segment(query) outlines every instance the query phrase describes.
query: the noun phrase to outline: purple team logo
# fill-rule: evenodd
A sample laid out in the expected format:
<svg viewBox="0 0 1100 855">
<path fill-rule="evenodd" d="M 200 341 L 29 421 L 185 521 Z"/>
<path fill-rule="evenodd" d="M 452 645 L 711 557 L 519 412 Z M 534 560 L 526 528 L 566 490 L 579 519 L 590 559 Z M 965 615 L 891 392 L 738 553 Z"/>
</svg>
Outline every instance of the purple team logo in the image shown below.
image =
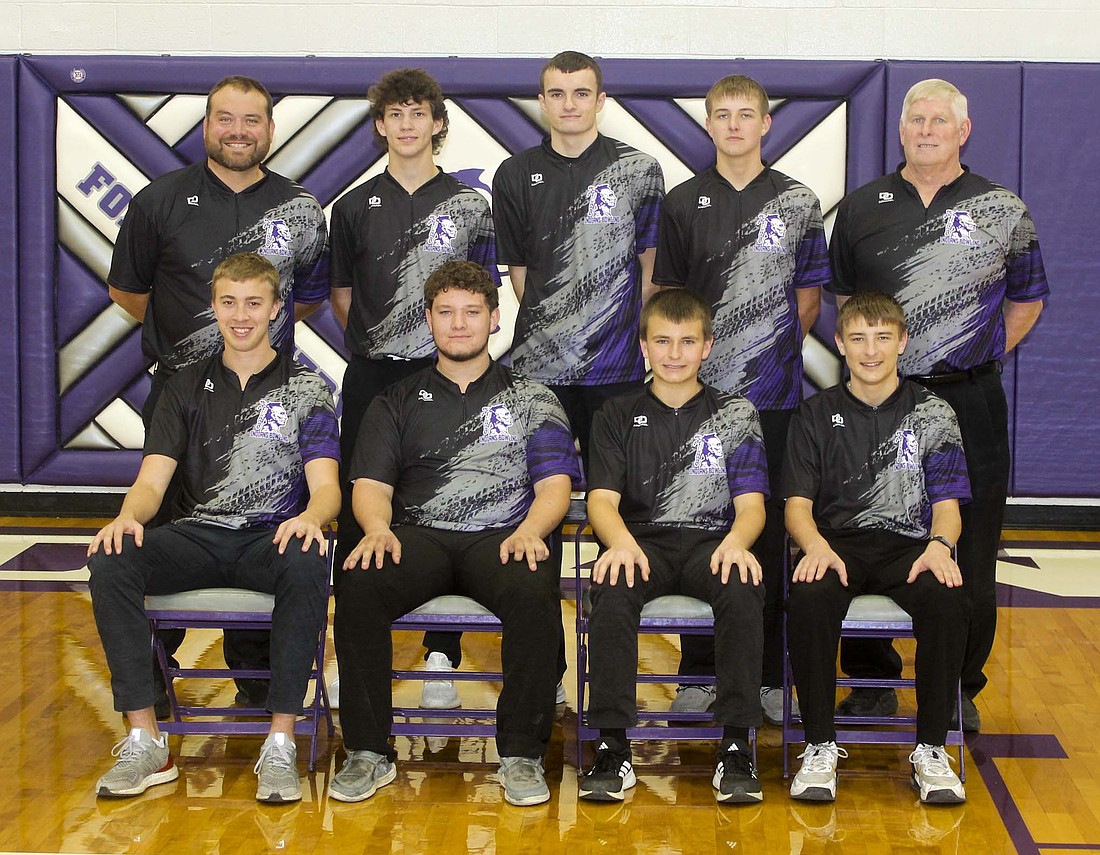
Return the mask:
<svg viewBox="0 0 1100 855">
<path fill-rule="evenodd" d="M 702 433 L 694 435 L 691 442 L 695 450 L 694 460 L 690 470 L 691 474 L 700 474 L 704 475 L 725 473 L 725 458 L 721 438 L 715 433 Z"/>
<path fill-rule="evenodd" d="M 271 255 L 289 257 L 293 256 L 292 235 L 291 230 L 284 219 L 268 219 L 263 221 L 264 233 L 264 244 L 259 252 L 263 255 Z"/>
<path fill-rule="evenodd" d="M 287 412 L 281 402 L 262 400 L 259 405 L 260 411 L 255 425 L 251 433 L 251 437 L 276 439 L 285 442 L 292 442 L 292 437 L 287 436 L 282 432 L 288 423 L 289 419 Z"/>
<path fill-rule="evenodd" d="M 920 469 L 920 459 L 918 442 L 915 432 L 906 428 L 896 431 L 893 438 L 897 449 L 894 465 L 895 470 L 915 471 Z"/>
<path fill-rule="evenodd" d="M 977 229 L 977 225 L 968 212 L 960 210 L 948 209 L 945 213 L 945 227 L 944 234 L 940 241 L 941 243 L 971 246 L 978 246 L 979 242 L 972 236 Z"/>
<path fill-rule="evenodd" d="M 786 225 L 779 214 L 762 214 L 755 219 L 759 229 L 756 241 L 753 246 L 753 251 L 768 253 L 785 253 L 784 239 L 787 231 Z"/>
<path fill-rule="evenodd" d="M 452 243 L 457 235 L 458 229 L 450 216 L 433 214 L 428 217 L 428 236 L 424 245 L 424 251 L 435 253 L 453 253 Z"/>
<path fill-rule="evenodd" d="M 518 439 L 510 433 L 509 429 L 513 424 L 514 420 L 506 405 L 502 404 L 492 404 L 481 409 L 483 432 L 479 442 L 484 443 L 514 442 Z"/>
<path fill-rule="evenodd" d="M 586 190 L 585 195 L 588 205 L 588 210 L 583 222 L 588 223 L 617 223 L 621 221 L 621 217 L 614 215 L 613 211 L 618 202 L 618 196 L 607 182 L 594 185 L 590 185 Z"/>
</svg>

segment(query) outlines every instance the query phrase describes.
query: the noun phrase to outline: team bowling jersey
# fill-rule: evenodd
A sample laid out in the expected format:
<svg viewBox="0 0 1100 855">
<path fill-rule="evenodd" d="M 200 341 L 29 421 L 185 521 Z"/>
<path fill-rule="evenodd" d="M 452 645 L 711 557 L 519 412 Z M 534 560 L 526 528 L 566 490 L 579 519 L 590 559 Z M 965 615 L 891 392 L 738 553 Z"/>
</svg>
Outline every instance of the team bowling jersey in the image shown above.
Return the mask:
<svg viewBox="0 0 1100 855">
<path fill-rule="evenodd" d="M 791 420 L 782 481 L 782 497 L 800 496 L 813 500 L 813 516 L 821 529 L 867 528 L 880 529 L 923 540 L 931 534 L 932 503 L 949 499 L 970 500 L 970 490 L 961 436 L 954 412 L 947 403 L 913 382 L 903 381 L 896 392 L 876 408 L 857 399 L 845 386 L 832 387 L 803 402 Z"/>
<path fill-rule="evenodd" d="M 161 176 L 138 193 L 129 205 L 115 245 L 108 282 L 121 291 L 149 294 L 149 304 L 142 331 L 142 345 L 145 356 L 174 371 L 222 350 L 223 343 L 211 307 L 211 278 L 216 266 L 232 254 L 253 251 L 263 256 L 279 270 L 281 308 L 270 329 L 271 344 L 283 353 L 292 353 L 294 303 L 318 303 L 328 297 L 327 266 L 322 261 L 327 232 L 323 211 L 317 200 L 294 181 L 264 169 L 264 178 L 240 193 L 233 192 L 207 168 L 205 161 Z"/>
<path fill-rule="evenodd" d="M 729 393 L 747 397 L 757 409 L 793 409 L 802 398 L 802 335 L 794 289 L 827 286 L 829 279 L 828 259 L 820 204 L 811 189 L 768 167 L 740 192 L 712 167 L 669 192 L 662 212 L 654 276 L 655 284 L 687 287 L 713 305 L 714 347 L 700 370 L 700 380 Z"/>
<path fill-rule="evenodd" d="M 461 531 L 513 527 L 524 520 L 534 498 L 534 483 L 557 474 L 569 475 L 576 490 L 581 488 L 580 469 L 568 421 L 556 397 L 542 385 L 514 375 L 508 368 L 495 362 L 463 392 L 433 366 L 394 384 L 373 400 L 360 426 L 350 479 L 367 478 L 394 486 L 394 522 Z"/>
<path fill-rule="evenodd" d="M 596 413 L 592 428 L 590 489 L 606 489 L 620 494 L 619 512 L 625 522 L 688 527 L 719 531 L 729 530 L 734 520 L 732 498 L 752 491 L 768 495 L 767 465 L 757 410 L 747 400 L 707 386 L 681 408 L 669 408 L 647 387 L 609 400 Z"/>
<path fill-rule="evenodd" d="M 225 367 L 220 354 L 191 365 L 171 377 L 158 401 L 146 439 L 143 453 L 165 455 L 178 461 L 182 483 L 172 520 L 211 524 L 232 528 L 274 527 L 302 512 L 310 499 L 303 466 L 317 458 L 339 459 L 338 431 L 331 393 L 322 378 L 280 353 L 263 371 L 250 377 L 243 392 L 237 374 Z"/>
<path fill-rule="evenodd" d="M 424 315 L 423 286 L 429 275 L 443 263 L 454 259 L 474 261 L 486 267 L 498 283 L 492 218 L 487 201 L 476 191 L 442 171 L 410 195 L 386 170 L 342 197 L 332 208 L 332 287 L 352 287 L 352 300 L 344 342 L 353 354 L 376 359 L 388 356 L 419 358 L 431 356 L 435 349 Z"/>
<path fill-rule="evenodd" d="M 1010 191 L 968 171 L 939 191 L 927 210 L 914 186 L 901 177 L 901 169 L 856 190 L 843 200 L 838 210 L 830 247 L 835 293 L 845 295 L 872 289 L 889 292 L 904 307 L 910 342 L 900 360 L 900 370 L 906 375 L 925 375 L 969 369 L 1002 357 L 1006 351 L 1002 301 L 1030 302 L 1047 297 L 1049 289 L 1032 218 L 1023 202 Z"/>
<path fill-rule="evenodd" d="M 499 262 L 527 268 L 525 287 L 516 323 L 509 363 L 521 374 L 551 385 L 604 385 L 642 379 L 643 362 L 637 340 L 641 306 L 640 267 L 636 255 L 655 245 L 664 184 L 657 160 L 627 145 L 600 135 L 578 158 L 568 158 L 556 153 L 548 142 L 508 158 L 497 171 L 492 185 Z"/>
</svg>

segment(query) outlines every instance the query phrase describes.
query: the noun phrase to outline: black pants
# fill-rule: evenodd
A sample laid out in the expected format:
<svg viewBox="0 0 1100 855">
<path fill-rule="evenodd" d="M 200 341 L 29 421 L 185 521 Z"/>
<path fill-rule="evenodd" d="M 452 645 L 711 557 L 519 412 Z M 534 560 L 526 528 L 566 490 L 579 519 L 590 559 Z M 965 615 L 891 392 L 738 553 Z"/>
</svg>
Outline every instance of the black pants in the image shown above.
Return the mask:
<svg viewBox="0 0 1100 855">
<path fill-rule="evenodd" d="M 271 636 L 272 676 L 267 706 L 274 713 L 300 713 L 326 611 L 327 563 L 316 545 L 303 554 L 299 538 L 291 541 L 281 556 L 272 540 L 274 529 L 233 530 L 209 525 L 182 522 L 147 530 L 140 549 L 128 534 L 120 552 L 108 556 L 101 550 L 88 561 L 94 615 L 111 673 L 115 709 L 121 711 L 140 710 L 154 705 L 153 665 L 150 656 L 150 629 L 144 606 L 144 595 L 173 593 L 204 588 L 235 587 L 275 594 Z"/>
<path fill-rule="evenodd" d="M 834 710 L 836 686 L 836 656 L 842 622 L 852 598 L 860 594 L 881 594 L 889 597 L 911 615 L 916 643 L 917 742 L 943 746 L 949 724 L 962 662 L 971 605 L 963 588 L 947 588 L 930 572 L 921 573 L 912 584 L 906 582 L 912 564 L 928 545 L 923 541 L 879 530 L 852 529 L 822 533 L 846 565 L 848 584 L 845 588 L 834 571 L 828 570 L 819 581 L 792 583 L 787 602 L 789 651 L 808 743 L 835 742 Z"/>
<path fill-rule="evenodd" d="M 970 697 L 976 696 L 988 682 L 983 670 L 994 643 L 997 619 L 996 582 L 996 561 L 1003 525 L 1010 464 L 1010 451 L 1007 428 L 1007 407 L 999 370 L 951 383 L 929 385 L 929 389 L 952 406 L 960 424 L 973 501 L 961 505 L 962 533 L 957 548 L 957 560 L 964 579 L 963 589 L 973 605 L 962 670 L 963 692 Z M 888 641 L 873 640 L 846 640 L 841 646 L 841 668 L 852 677 L 895 676 L 900 673 L 901 661 Z"/>
<path fill-rule="evenodd" d="M 223 657 L 228 667 L 239 669 L 268 669 L 270 665 L 270 633 L 262 630 L 224 630 Z M 181 468 L 177 467 L 156 514 L 145 526 L 146 530 L 170 523 L 174 517 L 175 505 L 181 489 Z M 164 387 L 174 372 L 158 366 L 153 378 L 149 393 L 142 409 L 142 421 L 147 434 L 149 429 L 156 404 Z M 174 653 L 180 648 L 185 636 L 185 630 L 179 629 L 161 630 L 158 634 L 170 661 L 175 665 Z M 242 689 L 258 681 L 237 679 L 235 683 Z"/>
<path fill-rule="evenodd" d="M 638 667 L 638 631 L 641 610 L 645 603 L 663 595 L 682 594 L 709 602 L 714 610 L 715 632 L 711 645 L 722 653 L 716 659 L 717 693 L 712 715 L 723 726 L 751 727 L 760 725 L 759 676 L 763 642 L 762 619 L 764 596 L 763 587 L 741 582 L 735 568 L 726 585 L 710 569 L 710 557 L 723 538 L 723 533 L 695 529 L 648 526 L 630 528 L 650 563 L 650 579 L 645 582 L 636 574 L 633 587 L 628 587 L 621 575 L 617 584 L 592 584 L 592 613 L 589 621 L 591 684 L 589 723 L 598 728 L 627 728 L 637 722 L 636 678 Z"/>
<path fill-rule="evenodd" d="M 759 685 L 763 687 L 778 687 L 783 685 L 783 583 L 785 531 L 783 500 L 774 498 L 767 501 L 765 526 L 753 549 L 762 566 L 765 591 L 763 619 L 764 647 Z M 759 413 L 767 458 L 771 496 L 780 496 L 780 483 L 787 436 L 792 410 L 764 410 Z M 681 662 L 678 673 L 682 675 L 702 676 L 715 674 L 715 648 L 713 637 L 704 635 L 681 635 Z"/>
<path fill-rule="evenodd" d="M 396 756 L 389 745 L 392 723 L 392 621 L 437 596 L 458 593 L 472 598 L 494 613 L 502 623 L 502 668 L 504 681 L 497 707 L 497 748 L 500 756 L 543 757 L 554 719 L 556 677 L 555 672 L 561 616 L 559 570 L 546 559 L 532 572 L 525 561 L 500 564 L 499 547 L 513 529 L 468 533 L 399 525 L 393 531 L 402 544 L 402 558 L 396 566 L 388 555 L 381 569 L 341 571 L 334 632 L 341 684 L 341 720 L 346 748 Z"/>
</svg>

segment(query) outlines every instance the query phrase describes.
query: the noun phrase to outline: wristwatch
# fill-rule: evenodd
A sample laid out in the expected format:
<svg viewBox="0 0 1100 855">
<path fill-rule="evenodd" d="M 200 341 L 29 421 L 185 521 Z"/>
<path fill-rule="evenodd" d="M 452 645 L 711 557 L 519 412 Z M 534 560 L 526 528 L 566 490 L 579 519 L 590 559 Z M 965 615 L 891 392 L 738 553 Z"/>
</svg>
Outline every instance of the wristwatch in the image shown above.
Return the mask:
<svg viewBox="0 0 1100 855">
<path fill-rule="evenodd" d="M 954 552 L 956 546 L 949 539 L 941 535 L 935 535 L 930 537 L 930 542 L 938 542 L 947 547 L 949 551 Z"/>
</svg>

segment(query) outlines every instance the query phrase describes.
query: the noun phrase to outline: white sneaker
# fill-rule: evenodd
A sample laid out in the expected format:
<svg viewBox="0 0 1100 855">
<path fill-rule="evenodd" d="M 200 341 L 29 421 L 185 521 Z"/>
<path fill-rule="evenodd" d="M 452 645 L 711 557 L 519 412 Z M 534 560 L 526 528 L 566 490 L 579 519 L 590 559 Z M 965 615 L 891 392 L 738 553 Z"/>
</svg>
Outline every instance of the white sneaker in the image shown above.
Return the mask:
<svg viewBox="0 0 1100 855">
<path fill-rule="evenodd" d="M 805 751 L 799 757 L 804 762 L 791 783 L 790 794 L 792 798 L 811 801 L 835 801 L 838 758 L 846 758 L 848 755 L 845 749 L 838 747 L 835 742 L 815 744 L 807 744 Z"/>
<path fill-rule="evenodd" d="M 910 781 L 912 788 L 919 791 L 919 798 L 922 803 L 938 804 L 953 804 L 965 802 L 966 798 L 964 786 L 950 766 L 952 759 L 943 746 L 935 746 L 919 743 L 909 757 L 913 769 Z"/>
<path fill-rule="evenodd" d="M 555 701 L 556 705 L 561 705 L 566 703 L 566 691 L 564 685 L 564 681 L 561 681 L 557 684 Z"/>
<path fill-rule="evenodd" d="M 338 675 L 327 687 L 327 691 L 330 709 L 339 709 L 339 701 L 340 683 Z"/>
<path fill-rule="evenodd" d="M 425 680 L 423 686 L 419 706 L 425 709 L 454 709 L 461 706 L 461 701 L 453 680 Z M 440 652 L 430 652 L 426 661 L 426 670 L 433 671 L 454 671 L 453 665 L 447 656 Z"/>
</svg>

